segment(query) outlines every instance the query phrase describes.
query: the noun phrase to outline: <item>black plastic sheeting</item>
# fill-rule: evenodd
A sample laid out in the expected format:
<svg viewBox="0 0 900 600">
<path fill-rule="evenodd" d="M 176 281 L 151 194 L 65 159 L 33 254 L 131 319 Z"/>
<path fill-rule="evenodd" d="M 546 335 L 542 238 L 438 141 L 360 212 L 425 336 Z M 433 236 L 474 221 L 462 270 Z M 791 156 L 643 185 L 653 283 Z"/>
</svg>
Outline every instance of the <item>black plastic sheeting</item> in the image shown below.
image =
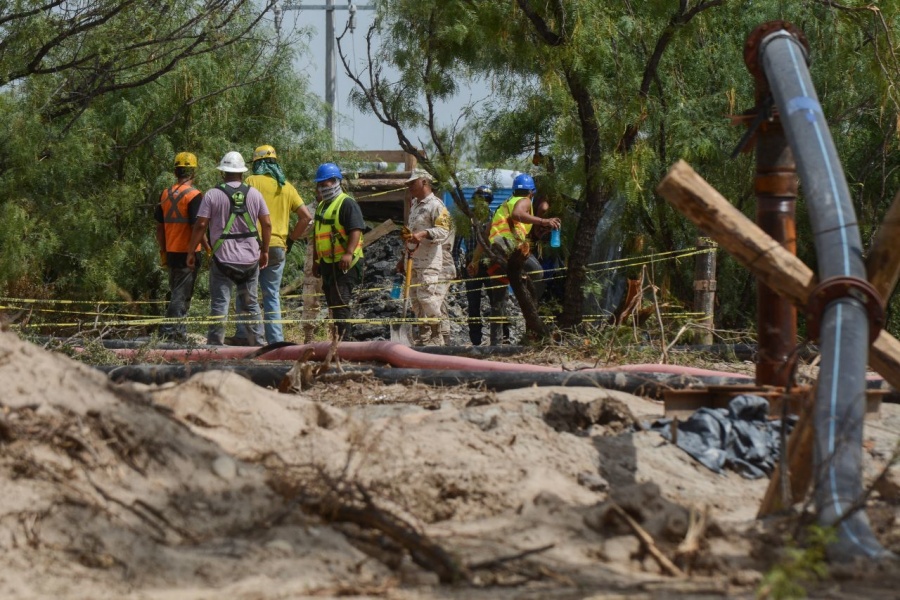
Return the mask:
<svg viewBox="0 0 900 600">
<path fill-rule="evenodd" d="M 796 415 L 787 418 L 787 431 L 782 432 L 782 419 L 768 420 L 769 404 L 765 398 L 745 393 L 732 399 L 727 409 L 700 408 L 686 420 L 677 422 L 675 444 L 714 472 L 721 474 L 726 467 L 749 479 L 758 479 L 771 474 L 779 460 L 782 436 L 790 433 L 797 421 Z M 673 442 L 672 419 L 662 419 L 653 423 L 650 428 L 657 431 L 668 440 Z"/>
</svg>

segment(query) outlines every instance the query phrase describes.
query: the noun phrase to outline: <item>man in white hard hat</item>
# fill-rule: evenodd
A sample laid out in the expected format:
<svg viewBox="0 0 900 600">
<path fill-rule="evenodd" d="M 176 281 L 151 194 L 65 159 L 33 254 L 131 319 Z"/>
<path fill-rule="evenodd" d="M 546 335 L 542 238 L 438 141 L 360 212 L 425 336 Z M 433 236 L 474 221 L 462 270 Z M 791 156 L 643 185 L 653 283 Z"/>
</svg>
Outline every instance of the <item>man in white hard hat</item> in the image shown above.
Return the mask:
<svg viewBox="0 0 900 600">
<path fill-rule="evenodd" d="M 207 343 L 211 345 L 222 345 L 225 341 L 225 321 L 230 305 L 232 289 L 236 287 L 235 310 L 238 319 L 244 321 L 247 333 L 247 343 L 251 345 L 264 345 L 264 336 L 257 295 L 259 269 L 267 266 L 271 229 L 269 211 L 260 192 L 243 183 L 243 174 L 248 170 L 240 153 L 232 150 L 224 155 L 217 168 L 222 174 L 224 182 L 204 193 L 188 247 L 196 247 L 208 229 L 212 252 L 212 262 L 209 275 L 210 315 L 214 319 L 208 330 Z M 193 267 L 194 256 L 188 255 L 188 266 Z"/>
<path fill-rule="evenodd" d="M 253 174 L 246 178 L 246 183 L 261 192 L 269 210 L 272 229 L 268 265 L 260 270 L 259 277 L 266 343 L 271 344 L 284 341 L 280 292 L 287 253 L 292 249 L 294 242 L 305 234 L 312 220 L 312 216 L 297 190 L 286 178 L 277 159 L 275 148 L 270 145 L 262 145 L 254 150 L 252 166 Z M 233 345 L 248 345 L 245 327 L 238 323 L 234 337 L 228 341 Z M 289 226 L 292 213 L 298 217 L 293 229 Z"/>
<path fill-rule="evenodd" d="M 406 182 L 410 199 L 410 210 L 406 240 L 408 245 L 415 245 L 415 249 L 411 251 L 412 271 L 410 293 L 411 305 L 419 323 L 419 336 L 416 345 L 444 345 L 444 339 L 441 331 L 442 305 L 448 287 L 442 284 L 444 276 L 444 255 L 443 246 L 451 237 L 451 217 L 445 206 L 432 192 L 433 179 L 427 171 L 416 169 Z"/>
</svg>

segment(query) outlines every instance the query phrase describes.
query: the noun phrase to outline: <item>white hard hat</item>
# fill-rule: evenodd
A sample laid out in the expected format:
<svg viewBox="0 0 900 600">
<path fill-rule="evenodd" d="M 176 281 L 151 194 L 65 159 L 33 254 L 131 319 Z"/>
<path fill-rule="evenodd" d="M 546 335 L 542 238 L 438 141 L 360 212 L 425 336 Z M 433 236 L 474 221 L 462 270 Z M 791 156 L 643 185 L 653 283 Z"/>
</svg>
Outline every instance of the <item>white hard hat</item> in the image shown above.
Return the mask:
<svg viewBox="0 0 900 600">
<path fill-rule="evenodd" d="M 223 156 L 217 168 L 218 171 L 229 173 L 243 173 L 249 170 L 248 169 L 242 156 L 238 151 L 230 151 Z"/>
</svg>

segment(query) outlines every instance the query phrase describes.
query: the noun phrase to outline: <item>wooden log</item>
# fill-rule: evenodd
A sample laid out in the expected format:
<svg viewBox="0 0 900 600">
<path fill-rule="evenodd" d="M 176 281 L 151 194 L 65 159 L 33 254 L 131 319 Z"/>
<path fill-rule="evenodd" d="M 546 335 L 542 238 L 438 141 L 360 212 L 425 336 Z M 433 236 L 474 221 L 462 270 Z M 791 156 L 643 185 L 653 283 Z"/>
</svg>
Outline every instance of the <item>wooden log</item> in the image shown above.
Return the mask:
<svg viewBox="0 0 900 600">
<path fill-rule="evenodd" d="M 717 242 L 767 285 L 800 307 L 805 307 L 809 296 L 818 281 L 812 270 L 737 209 L 711 186 L 684 161 L 678 161 L 657 187 L 656 191 Z"/>
<path fill-rule="evenodd" d="M 868 255 L 866 263 L 868 279 L 886 304 L 893 292 L 900 277 L 900 245 L 896 242 L 900 234 L 900 192 L 898 192 L 878 230 Z"/>
<path fill-rule="evenodd" d="M 405 190 L 407 187 L 405 180 L 408 176 L 401 179 L 383 177 L 375 178 L 366 178 L 352 179 L 348 180 L 348 184 L 351 191 L 388 190 Z"/>
<path fill-rule="evenodd" d="M 785 249 L 737 209 L 711 186 L 684 161 L 677 161 L 657 187 L 657 192 L 729 252 L 758 278 L 780 295 L 787 298 L 802 310 L 806 307 L 810 293 L 818 282 L 815 274 L 798 258 Z M 896 389 L 900 389 L 900 342 L 883 329 L 869 351 L 869 364 Z"/>
<path fill-rule="evenodd" d="M 698 254 L 695 258 L 694 289 L 694 311 L 704 315 L 696 321 L 702 328 L 694 333 L 692 342 L 696 345 L 709 345 L 713 343 L 714 318 L 714 311 L 716 291 L 716 252 L 717 244 L 709 238 L 701 234 L 697 241 L 698 248 L 708 248 L 708 252 Z"/>
</svg>

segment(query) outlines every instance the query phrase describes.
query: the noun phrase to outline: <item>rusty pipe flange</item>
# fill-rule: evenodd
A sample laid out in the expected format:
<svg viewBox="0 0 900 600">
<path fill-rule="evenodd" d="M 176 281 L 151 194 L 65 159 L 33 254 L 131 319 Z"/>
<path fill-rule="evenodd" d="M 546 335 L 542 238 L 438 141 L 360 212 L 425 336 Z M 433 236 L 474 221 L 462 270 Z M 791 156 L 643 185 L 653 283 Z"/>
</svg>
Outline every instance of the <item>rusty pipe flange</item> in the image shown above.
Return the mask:
<svg viewBox="0 0 900 600">
<path fill-rule="evenodd" d="M 850 297 L 862 303 L 868 315 L 870 344 L 875 340 L 883 327 L 885 318 L 885 309 L 882 299 L 874 287 L 866 280 L 854 277 L 837 276 L 829 278 L 819 283 L 810 294 L 807 307 L 807 331 L 809 339 L 815 341 L 819 340 L 822 313 L 827 305 L 835 300 Z"/>
<path fill-rule="evenodd" d="M 759 53 L 763 40 L 770 34 L 783 29 L 798 40 L 808 54 L 810 48 L 807 38 L 800 29 L 791 23 L 780 20 L 774 20 L 759 25 L 752 31 L 745 42 L 744 55 L 744 62 L 748 69 L 757 81 L 768 87 L 765 75 L 759 62 Z"/>
</svg>

